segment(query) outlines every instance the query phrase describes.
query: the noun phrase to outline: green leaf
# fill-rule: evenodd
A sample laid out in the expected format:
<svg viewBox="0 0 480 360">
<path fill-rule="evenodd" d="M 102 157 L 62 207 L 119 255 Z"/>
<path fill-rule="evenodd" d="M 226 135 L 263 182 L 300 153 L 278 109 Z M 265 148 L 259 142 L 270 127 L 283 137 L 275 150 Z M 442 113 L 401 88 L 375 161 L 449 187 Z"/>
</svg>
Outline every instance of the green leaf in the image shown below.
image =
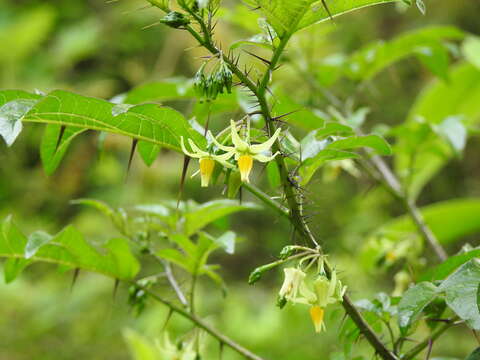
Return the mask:
<svg viewBox="0 0 480 360">
<path fill-rule="evenodd" d="M 58 90 L 49 94 L 39 101 L 25 116 L 23 121 L 62 125 L 67 127 L 71 126 L 79 128 L 115 133 L 132 137 L 166 147 L 179 152 L 181 151 L 179 143 L 180 137 L 191 138 L 201 147 L 205 143 L 205 139 L 193 129 L 181 114 L 172 109 L 152 104 L 138 105 L 131 108 L 126 112 L 116 116 L 112 116 L 112 110 L 115 105 L 104 100 L 83 96 L 68 92 Z"/>
<path fill-rule="evenodd" d="M 480 258 L 480 249 L 476 249 L 471 251 L 450 257 L 444 262 L 427 271 L 420 276 L 420 281 L 430 281 L 443 280 L 448 276 L 460 266 L 474 258 Z"/>
<path fill-rule="evenodd" d="M 407 329 L 419 316 L 427 305 L 429 304 L 437 297 L 438 291 L 437 287 L 433 284 L 429 282 L 422 282 L 409 288 L 404 294 L 398 305 L 398 321 L 399 327 L 403 330 Z"/>
<path fill-rule="evenodd" d="M 454 156 L 455 152 L 450 143 L 432 131 L 428 131 L 429 126 L 441 124 L 446 119 L 453 116 L 461 118 L 464 126 L 469 127 L 477 123 L 480 119 L 480 107 L 477 102 L 480 97 L 480 71 L 471 64 L 466 63 L 455 67 L 449 73 L 449 84 L 435 80 L 419 97 L 410 111 L 408 118 L 398 132 L 395 155 L 395 165 L 396 171 L 408 189 L 408 193 L 411 198 L 416 198 L 425 184 Z"/>
<path fill-rule="evenodd" d="M 291 113 L 282 120 L 288 121 L 288 123 L 293 124 L 302 128 L 306 130 L 311 130 L 320 128 L 324 126 L 325 120 L 313 111 L 305 108 L 304 106 L 297 103 L 290 97 L 286 95 L 276 91 L 275 97 L 276 101 L 273 108 L 273 116 L 281 116 L 286 114 Z"/>
<path fill-rule="evenodd" d="M 457 199 L 440 202 L 424 207 L 420 209 L 426 223 L 442 245 L 454 242 L 464 237 L 480 231 L 480 219 L 478 215 L 480 212 L 480 199 L 474 198 L 468 198 L 466 199 Z M 398 241 L 413 236 L 417 234 L 417 228 L 408 215 L 404 215 L 393 220 L 376 230 L 370 237 L 377 237 L 387 233 L 390 239 Z M 462 218 L 462 222 L 457 220 Z"/>
<path fill-rule="evenodd" d="M 480 347 L 476 349 L 464 360 L 480 360 Z"/>
<path fill-rule="evenodd" d="M 440 43 L 432 42 L 431 44 L 427 44 L 417 47 L 415 50 L 418 58 L 422 63 L 425 66 L 435 75 L 445 81 L 448 81 L 448 73 L 450 56 L 445 46 Z"/>
<path fill-rule="evenodd" d="M 203 204 L 185 213 L 184 218 L 185 218 L 183 228 L 184 232 L 188 237 L 207 225 L 222 217 L 241 211 L 256 209 L 258 209 L 258 206 L 252 203 L 244 203 L 240 204 L 238 201 L 230 200 L 215 200 Z"/>
<path fill-rule="evenodd" d="M 370 148 L 380 155 L 391 155 L 392 151 L 390 146 L 386 140 L 382 137 L 378 135 L 367 135 L 365 136 L 354 136 L 343 139 L 338 140 L 331 143 L 326 147 L 327 149 L 344 150 L 348 150 L 361 148 L 366 147 Z"/>
<path fill-rule="evenodd" d="M 479 69 L 480 69 L 480 37 L 476 36 L 468 36 L 465 40 L 462 45 L 462 51 L 467 61 L 468 61 Z"/>
<path fill-rule="evenodd" d="M 288 36 L 301 29 L 316 23 L 330 19 L 330 15 L 335 17 L 354 10 L 373 5 L 393 2 L 390 0 L 325 0 L 325 3 L 328 8 L 328 11 L 320 0 L 298 0 L 294 1 L 288 0 L 247 0 L 250 4 L 258 7 L 269 23 L 275 30 L 280 38 Z"/>
<path fill-rule="evenodd" d="M 125 96 L 123 102 L 127 104 L 141 104 L 141 103 L 173 100 L 195 98 L 195 93 L 193 89 L 193 85 L 191 81 L 184 79 L 173 79 L 169 81 L 165 81 L 143 84 L 129 91 Z"/>
<path fill-rule="evenodd" d="M 315 172 L 324 164 L 329 161 L 335 161 L 356 158 L 360 157 L 357 154 L 349 152 L 333 149 L 326 149 L 321 151 L 316 155 L 312 158 L 310 158 L 303 162 L 299 169 L 299 173 L 301 177 L 301 184 L 304 185 L 308 183 L 311 179 Z"/>
<path fill-rule="evenodd" d="M 159 145 L 144 141 L 140 141 L 138 144 L 137 148 L 143 160 L 147 166 L 151 166 L 158 156 L 161 150 L 161 146 Z"/>
<path fill-rule="evenodd" d="M 131 279 L 139 272 L 139 264 L 132 254 L 126 241 L 122 239 L 112 239 L 103 247 L 109 252 L 102 254 L 85 241 L 82 235 L 71 226 L 69 226 L 49 240 L 43 234 L 40 239 L 31 238 L 29 246 L 26 238 L 11 220 L 11 218 L 7 218 L 1 225 L 0 240 L 0 256 L 12 259 L 21 259 L 29 262 L 24 265 L 39 261 L 52 263 L 64 266 L 100 273 L 113 278 L 124 279 Z M 29 256 L 28 261 L 26 257 L 27 252 Z"/>
<path fill-rule="evenodd" d="M 448 40 L 458 40 L 464 37 L 464 32 L 454 27 L 448 26 L 429 26 L 403 34 L 387 42 L 381 41 L 370 44 L 364 47 L 351 55 L 348 65 L 347 74 L 354 79 L 361 80 L 369 80 L 391 65 L 411 55 L 417 55 L 433 71 L 437 74 L 442 74 L 445 69 L 445 63 L 449 61 L 445 57 L 446 53 L 442 53 L 440 49 L 444 48 L 443 41 Z"/>
<path fill-rule="evenodd" d="M 6 284 L 10 283 L 15 280 L 18 276 L 29 264 L 28 260 L 17 258 L 10 258 L 5 261 L 3 269 L 4 271 L 4 277 Z"/>
<path fill-rule="evenodd" d="M 451 275 L 440 285 L 439 290 L 444 291 L 446 295 L 445 298 L 448 306 L 462 319 L 472 328 L 476 330 L 480 330 L 480 314 L 477 303 L 477 294 L 480 281 L 480 264 L 478 259 L 473 259 L 463 265 Z"/>
<path fill-rule="evenodd" d="M 76 127 L 68 127 L 63 130 L 63 134 L 59 143 L 59 137 L 61 133 L 62 125 L 48 124 L 45 129 L 40 148 L 40 153 L 43 167 L 47 175 L 53 174 L 58 167 L 73 139 L 78 135 L 87 130 Z"/>
</svg>

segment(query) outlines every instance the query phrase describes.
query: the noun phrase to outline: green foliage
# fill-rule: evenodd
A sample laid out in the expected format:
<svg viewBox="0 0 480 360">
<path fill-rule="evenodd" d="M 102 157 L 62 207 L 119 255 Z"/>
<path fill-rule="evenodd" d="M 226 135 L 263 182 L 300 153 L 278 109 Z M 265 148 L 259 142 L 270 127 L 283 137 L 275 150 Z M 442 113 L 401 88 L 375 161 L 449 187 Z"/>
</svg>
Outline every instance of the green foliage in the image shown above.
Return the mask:
<svg viewBox="0 0 480 360">
<path fill-rule="evenodd" d="M 288 37 L 297 31 L 319 22 L 327 20 L 331 17 L 340 15 L 363 7 L 392 2 L 391 0 L 354 0 L 328 1 L 310 0 L 291 1 L 285 0 L 248 0 L 254 6 L 258 6 L 264 15 L 280 37 L 281 38 Z"/>
<path fill-rule="evenodd" d="M 45 262 L 55 264 L 72 269 L 80 269 L 99 273 L 114 278 L 125 280 L 133 278 L 139 272 L 139 263 L 130 251 L 126 241 L 119 238 L 110 239 L 103 247 L 107 253 L 103 254 L 90 245 L 76 229 L 71 226 L 67 227 L 55 236 L 49 236 L 43 233 L 34 233 L 27 238 L 12 221 L 9 216 L 1 225 L 0 242 L 0 257 L 9 258 L 5 275 L 7 282 L 13 280 L 23 268 L 35 262 Z"/>
<path fill-rule="evenodd" d="M 476 330 L 480 330 L 480 314 L 478 310 L 477 299 L 480 275 L 480 265 L 478 259 L 473 259 L 461 266 L 440 285 L 439 290 L 445 292 L 445 300 L 450 308 L 462 319 L 465 320 L 470 327 Z"/>
<path fill-rule="evenodd" d="M 426 306 L 430 304 L 438 295 L 438 290 L 436 286 L 429 282 L 421 282 L 407 290 L 398 304 L 398 323 L 401 331 L 405 332 L 414 321 L 418 319 L 419 315 L 422 313 Z"/>
<path fill-rule="evenodd" d="M 477 101 L 480 94 L 480 71 L 471 64 L 460 64 L 452 69 L 449 73 L 450 82 L 435 81 L 422 93 L 410 111 L 407 120 L 396 132 L 398 141 L 395 146 L 395 162 L 396 170 L 406 186 L 410 197 L 415 199 L 421 190 L 444 165 L 455 155 L 455 151 L 448 142 L 431 130 L 432 126 L 439 125 L 451 116 L 461 118 L 462 124 L 468 128 L 477 123 L 480 118 L 480 109 Z M 461 129 L 456 136 L 464 136 Z M 455 136 L 454 132 L 449 136 Z"/>
<path fill-rule="evenodd" d="M 461 40 L 465 36 L 464 32 L 454 27 L 444 26 L 434 26 L 430 27 L 425 27 L 400 35 L 389 41 L 381 41 L 365 46 L 351 55 L 346 66 L 347 73 L 351 78 L 364 81 L 371 79 L 384 70 L 396 62 L 413 55 L 418 57 L 420 61 L 435 74 L 446 80 L 448 77 L 447 73 L 448 67 L 448 49 L 444 44 L 445 41 Z"/>
</svg>

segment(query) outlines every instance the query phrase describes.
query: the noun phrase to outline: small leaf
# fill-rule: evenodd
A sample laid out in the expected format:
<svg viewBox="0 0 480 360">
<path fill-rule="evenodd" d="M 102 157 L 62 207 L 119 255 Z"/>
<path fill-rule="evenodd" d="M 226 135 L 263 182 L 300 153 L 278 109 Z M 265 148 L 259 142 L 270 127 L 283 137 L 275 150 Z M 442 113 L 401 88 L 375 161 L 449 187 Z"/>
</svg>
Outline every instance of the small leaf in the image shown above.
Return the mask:
<svg viewBox="0 0 480 360">
<path fill-rule="evenodd" d="M 432 302 L 437 297 L 438 291 L 437 287 L 431 283 L 427 282 L 422 282 L 408 289 L 403 296 L 398 306 L 398 320 L 399 326 L 402 330 L 406 330 L 419 316 L 426 306 Z"/>
<path fill-rule="evenodd" d="M 480 314 L 478 310 L 477 299 L 478 288 L 480 283 L 480 265 L 479 260 L 473 259 L 463 265 L 451 275 L 440 285 L 439 290 L 443 291 L 447 294 L 445 298 L 448 306 L 473 329 L 480 330 Z"/>
<path fill-rule="evenodd" d="M 4 264 L 3 269 L 5 282 L 8 284 L 15 280 L 22 271 L 28 266 L 30 262 L 28 260 L 19 258 L 9 258 Z"/>
</svg>

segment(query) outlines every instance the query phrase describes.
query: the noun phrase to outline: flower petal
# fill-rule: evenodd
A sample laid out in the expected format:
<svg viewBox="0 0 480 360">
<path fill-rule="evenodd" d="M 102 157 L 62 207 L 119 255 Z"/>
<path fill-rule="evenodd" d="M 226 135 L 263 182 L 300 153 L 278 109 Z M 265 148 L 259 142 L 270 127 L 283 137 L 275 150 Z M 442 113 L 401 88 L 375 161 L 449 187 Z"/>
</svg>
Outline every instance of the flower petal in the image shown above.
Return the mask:
<svg viewBox="0 0 480 360">
<path fill-rule="evenodd" d="M 281 128 L 277 129 L 273 136 L 265 142 L 261 144 L 251 145 L 249 150 L 255 154 L 263 152 L 271 148 L 274 143 L 280 134 L 281 130 Z"/>
<path fill-rule="evenodd" d="M 211 155 L 207 152 L 202 150 L 194 143 L 192 139 L 188 139 L 188 141 L 192 149 L 195 153 L 201 157 L 208 157 Z"/>
<path fill-rule="evenodd" d="M 261 162 L 269 162 L 273 160 L 279 153 L 280 152 L 278 152 L 271 156 L 266 156 L 261 154 L 253 155 L 253 158 L 258 161 Z"/>
<path fill-rule="evenodd" d="M 238 133 L 235 122 L 234 120 L 231 120 L 231 134 L 232 142 L 237 150 L 241 152 L 243 152 L 249 149 L 249 144 L 241 139 Z"/>
<path fill-rule="evenodd" d="M 184 140 L 183 136 L 181 136 L 180 141 L 181 148 L 184 154 L 190 157 L 195 158 L 199 158 L 200 156 L 196 154 L 190 153 L 186 148 L 184 142 Z"/>
<path fill-rule="evenodd" d="M 216 146 L 220 149 L 227 152 L 231 152 L 235 150 L 235 148 L 234 147 L 222 145 L 222 144 L 218 142 L 218 141 L 209 130 L 208 132 L 209 136 L 211 137 L 212 141 L 215 145 Z"/>
</svg>

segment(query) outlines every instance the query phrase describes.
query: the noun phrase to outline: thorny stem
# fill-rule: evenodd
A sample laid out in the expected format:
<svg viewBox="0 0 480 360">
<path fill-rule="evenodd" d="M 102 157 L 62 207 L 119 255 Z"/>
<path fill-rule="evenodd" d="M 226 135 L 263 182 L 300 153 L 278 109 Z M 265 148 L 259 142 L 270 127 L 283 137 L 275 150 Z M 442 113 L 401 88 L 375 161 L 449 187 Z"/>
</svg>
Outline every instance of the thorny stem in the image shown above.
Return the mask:
<svg viewBox="0 0 480 360">
<path fill-rule="evenodd" d="M 202 329 L 218 340 L 222 343 L 234 350 L 243 356 L 247 359 L 254 360 L 264 360 L 264 359 L 248 350 L 215 329 L 196 316 L 190 313 L 189 311 L 174 304 L 148 289 L 148 288 L 140 286 L 134 282 L 130 282 L 141 289 L 146 293 L 153 299 L 165 305 L 172 311 L 178 314 L 187 319 L 197 326 L 197 327 Z"/>
<path fill-rule="evenodd" d="M 268 133 L 271 135 L 275 130 L 275 126 L 265 94 L 272 74 L 278 63 L 290 37 L 285 35 L 281 40 L 280 44 L 275 50 L 266 73 L 258 87 L 227 57 L 222 54 L 224 60 L 228 65 L 230 69 L 257 98 L 261 111 L 266 123 Z M 281 156 L 276 156 L 276 162 L 279 169 L 285 194 L 289 208 L 289 219 L 297 232 L 320 249 L 319 245 L 310 229 L 303 219 L 301 206 L 297 203 L 298 199 L 295 186 L 291 180 L 284 158 Z M 381 341 L 350 299 L 346 293 L 343 298 L 342 304 L 346 312 L 352 319 L 361 332 L 380 356 L 385 360 L 397 360 L 397 358 Z M 194 37 L 197 41 L 214 55 L 221 54 L 221 52 L 211 41 L 206 35 L 203 39 L 192 27 L 188 26 L 186 28 Z M 278 140 L 272 149 L 275 152 L 280 150 Z M 331 273 L 331 269 L 326 262 L 325 267 L 327 275 Z M 265 201 L 265 204 L 273 208 L 271 201 Z M 258 198 L 263 201 L 267 199 L 262 196 Z M 258 191 L 252 194 L 258 196 Z M 276 205 L 275 210 L 279 211 Z"/>
<path fill-rule="evenodd" d="M 413 358 L 417 355 L 433 342 L 447 330 L 454 325 L 455 325 L 455 321 L 453 319 L 448 322 L 439 328 L 434 332 L 427 338 L 403 355 L 401 359 L 404 360 L 409 360 Z"/>
</svg>

